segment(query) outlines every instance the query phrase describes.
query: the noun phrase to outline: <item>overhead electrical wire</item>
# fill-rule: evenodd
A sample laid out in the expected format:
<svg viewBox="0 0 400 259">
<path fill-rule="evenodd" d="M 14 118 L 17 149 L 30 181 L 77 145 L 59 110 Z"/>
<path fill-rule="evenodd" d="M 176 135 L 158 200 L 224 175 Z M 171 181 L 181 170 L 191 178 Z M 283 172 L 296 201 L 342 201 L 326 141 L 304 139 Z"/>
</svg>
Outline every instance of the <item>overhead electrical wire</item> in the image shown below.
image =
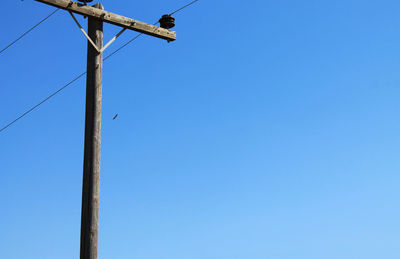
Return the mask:
<svg viewBox="0 0 400 259">
<path fill-rule="evenodd" d="M 169 14 L 172 15 L 184 9 L 198 1 L 200 0 L 195 0 L 186 5 L 178 9 L 171 13 Z"/>
<path fill-rule="evenodd" d="M 16 43 L 37 27 L 42 23 L 48 19 L 58 11 L 60 9 L 57 9 L 55 10 L 39 22 L 29 29 L 22 34 L 16 39 L 9 44 L 7 46 L 0 50 L 0 54 L 1 54 L 10 47 Z"/>
<path fill-rule="evenodd" d="M 86 72 L 83 72 L 78 76 L 62 87 L 44 99 L 39 103 L 28 110 L 21 115 L 17 118 L 2 128 L 0 129 L 0 133 L 1 132 L 6 129 L 13 124 L 19 120 L 24 117 L 31 112 L 44 103 L 60 92 L 73 83 L 86 74 Z"/>
<path fill-rule="evenodd" d="M 0 133 L 21 119 L 43 104 L 66 88 L 79 79 L 84 76 L 87 72 L 88 71 L 85 71 L 54 92 L 37 104 L 22 114 L 14 120 L 2 128 L 0 129 Z M 107 56 L 102 60 L 105 61 L 110 58 L 124 48 L 144 34 L 142 33 L 137 34 L 137 35 Z M 176 13 L 180 11 L 200 0 L 195 0 L 176 10 L 169 15 L 171 15 Z M 38 24 L 30 29 L 31 30 L 47 19 L 57 11 L 60 9 L 58 9 L 44 19 Z M 154 25 L 159 24 L 158 20 Z M 24 36 L 20 37 L 21 38 Z"/>
</svg>

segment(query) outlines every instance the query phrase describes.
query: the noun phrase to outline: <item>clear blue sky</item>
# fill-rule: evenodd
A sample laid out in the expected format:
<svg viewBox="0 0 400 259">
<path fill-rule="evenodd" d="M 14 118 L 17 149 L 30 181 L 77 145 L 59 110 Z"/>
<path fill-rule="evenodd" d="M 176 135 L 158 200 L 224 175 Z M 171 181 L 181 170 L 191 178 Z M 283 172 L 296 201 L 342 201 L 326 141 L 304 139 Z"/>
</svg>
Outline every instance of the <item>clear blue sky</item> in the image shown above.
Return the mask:
<svg viewBox="0 0 400 259">
<path fill-rule="evenodd" d="M 278 1 L 201 1 L 176 15 L 178 40 L 171 44 L 145 35 L 104 64 L 100 231 L 100 258 L 181 259 L 400 259 L 400 188 L 400 30 L 399 1 L 338 0 Z M 0 259 L 67 259 L 79 257 L 79 243 L 83 150 L 85 80 L 81 79 L 32 113 L 0 134 Z M 86 42 L 69 15 L 61 11 L 0 56 L 0 128 L 83 71 L 86 63 Z M 2 4 L 0 48 L 55 9 L 33 1 L 6 0 Z M 107 10 L 150 23 L 188 2 L 183 0 L 153 1 L 103 0 L 103 4 Z M 105 54 L 112 52 L 136 34 L 128 31 Z M 119 31 L 115 26 L 105 25 L 105 41 Z"/>
</svg>

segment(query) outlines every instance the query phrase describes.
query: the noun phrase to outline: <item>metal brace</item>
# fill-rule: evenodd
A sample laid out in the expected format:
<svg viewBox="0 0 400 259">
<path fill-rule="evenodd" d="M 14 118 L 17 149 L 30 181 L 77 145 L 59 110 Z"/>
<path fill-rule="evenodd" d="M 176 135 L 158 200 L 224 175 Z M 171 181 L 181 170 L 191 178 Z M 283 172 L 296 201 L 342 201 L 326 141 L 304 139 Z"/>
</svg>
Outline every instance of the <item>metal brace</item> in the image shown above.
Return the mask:
<svg viewBox="0 0 400 259">
<path fill-rule="evenodd" d="M 106 49 L 122 34 L 127 28 L 124 28 L 119 32 L 101 49 L 99 49 L 89 36 L 87 34 L 75 17 L 71 11 L 69 11 L 70 14 L 77 25 L 81 31 L 88 40 L 96 50 L 100 53 L 101 53 Z"/>
</svg>

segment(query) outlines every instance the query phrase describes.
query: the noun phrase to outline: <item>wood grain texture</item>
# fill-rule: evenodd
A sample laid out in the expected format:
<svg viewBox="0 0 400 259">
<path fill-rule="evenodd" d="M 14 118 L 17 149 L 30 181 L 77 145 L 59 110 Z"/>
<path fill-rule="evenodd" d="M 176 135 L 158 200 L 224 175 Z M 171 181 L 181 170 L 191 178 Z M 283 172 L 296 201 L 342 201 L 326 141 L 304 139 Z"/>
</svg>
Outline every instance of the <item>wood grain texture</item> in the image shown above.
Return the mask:
<svg viewBox="0 0 400 259">
<path fill-rule="evenodd" d="M 87 67 L 86 107 L 85 124 L 84 159 L 83 174 L 82 207 L 81 226 L 81 236 L 80 259 L 98 259 L 98 253 L 99 212 L 100 182 L 100 162 L 101 140 L 101 122 L 102 100 L 102 56 L 92 44 L 88 42 Z M 103 21 L 90 17 L 88 19 L 88 34 L 98 49 L 101 49 L 103 44 Z M 96 4 L 96 8 L 102 8 L 101 4 Z"/>
<path fill-rule="evenodd" d="M 75 13 L 102 20 L 104 22 L 127 28 L 128 29 L 142 33 L 148 35 L 160 38 L 165 40 L 172 41 L 176 40 L 176 32 L 172 31 L 142 22 L 129 18 L 109 12 L 96 8 L 90 6 L 86 6 L 71 0 L 36 0 L 36 1 L 50 5 L 62 9 L 70 11 Z"/>
</svg>

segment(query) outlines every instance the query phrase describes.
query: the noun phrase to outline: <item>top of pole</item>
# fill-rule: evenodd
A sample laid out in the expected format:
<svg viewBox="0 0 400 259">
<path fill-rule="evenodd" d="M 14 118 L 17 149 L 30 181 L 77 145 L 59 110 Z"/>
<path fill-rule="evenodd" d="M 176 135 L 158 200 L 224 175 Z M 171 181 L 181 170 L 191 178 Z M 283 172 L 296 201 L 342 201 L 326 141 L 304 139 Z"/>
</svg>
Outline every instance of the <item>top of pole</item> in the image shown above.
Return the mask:
<svg viewBox="0 0 400 259">
<path fill-rule="evenodd" d="M 104 22 L 112 24 L 128 29 L 141 33 L 163 39 L 168 41 L 172 41 L 176 40 L 176 32 L 163 28 L 142 22 L 129 18 L 86 5 L 70 0 L 34 0 L 43 3 L 62 9 L 78 14 L 97 19 L 101 20 Z"/>
</svg>

